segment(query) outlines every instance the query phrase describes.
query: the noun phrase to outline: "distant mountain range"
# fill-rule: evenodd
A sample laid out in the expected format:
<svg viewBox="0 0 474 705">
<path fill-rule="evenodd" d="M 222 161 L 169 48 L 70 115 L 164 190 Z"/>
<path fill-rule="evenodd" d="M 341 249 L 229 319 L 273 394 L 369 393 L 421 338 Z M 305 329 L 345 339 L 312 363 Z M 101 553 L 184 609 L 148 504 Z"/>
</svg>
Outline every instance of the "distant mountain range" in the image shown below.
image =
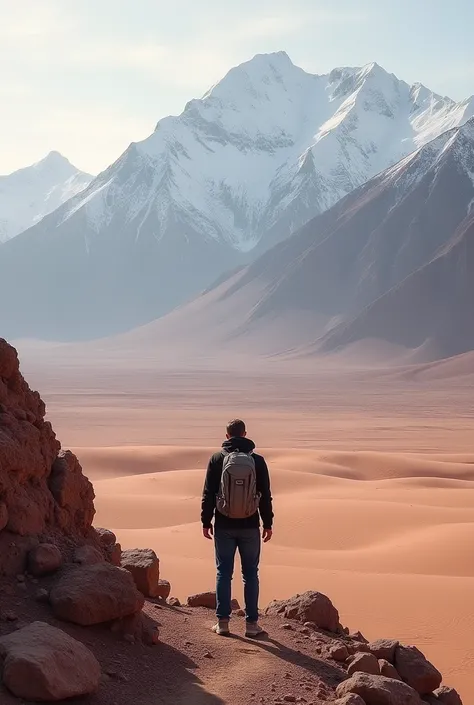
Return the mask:
<svg viewBox="0 0 474 705">
<path fill-rule="evenodd" d="M 89 184 L 93 177 L 75 168 L 67 159 L 57 152 L 51 152 L 43 160 L 5 176 L 0 176 L 0 243 L 13 237 L 37 223 L 46 215 L 55 210 L 66 201 L 81 191 Z"/>
<path fill-rule="evenodd" d="M 361 68 L 339 68 L 324 76 L 310 75 L 294 65 L 284 52 L 258 56 L 234 69 L 201 99 L 191 101 L 180 116 L 161 119 L 154 133 L 144 141 L 130 146 L 112 166 L 91 181 L 87 187 L 25 232 L 0 247 L 0 301 L 0 329 L 5 335 L 63 339 L 88 338 L 113 334 L 153 320 L 200 292 L 228 271 L 245 264 L 289 236 L 366 181 L 447 130 L 465 123 L 474 113 L 474 98 L 460 103 L 439 96 L 419 84 L 410 86 L 374 63 Z M 313 248 L 321 225 L 304 230 Z M 367 305 L 371 302 L 368 283 L 363 285 L 364 294 Z M 350 268 L 351 245 L 345 250 L 346 266 Z M 329 307 L 339 310 L 336 302 L 344 295 L 341 290 Z M 299 297 L 293 290 L 289 298 Z"/>
<path fill-rule="evenodd" d="M 409 351 L 417 350 L 417 360 L 433 360 L 474 350 L 474 118 L 463 126 L 450 130 L 386 170 L 341 200 L 329 210 L 314 219 L 288 240 L 275 246 L 251 264 L 189 304 L 153 323 L 123 337 L 120 344 L 155 348 L 170 346 L 198 352 L 209 348 L 300 355 L 333 352 L 360 340 L 375 339 L 387 341 Z"/>
</svg>

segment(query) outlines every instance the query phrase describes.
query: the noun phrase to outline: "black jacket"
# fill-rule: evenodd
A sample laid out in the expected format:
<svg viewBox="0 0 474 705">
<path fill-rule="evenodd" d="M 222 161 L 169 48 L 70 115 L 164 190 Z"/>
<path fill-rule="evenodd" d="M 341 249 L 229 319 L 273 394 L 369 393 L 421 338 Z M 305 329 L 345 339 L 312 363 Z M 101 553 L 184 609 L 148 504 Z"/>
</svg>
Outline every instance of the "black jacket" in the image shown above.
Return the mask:
<svg viewBox="0 0 474 705">
<path fill-rule="evenodd" d="M 219 491 L 223 466 L 224 453 L 220 451 L 214 454 L 209 460 L 202 498 L 201 520 L 204 528 L 209 528 L 215 514 L 215 528 L 258 528 L 260 524 L 259 514 L 262 520 L 264 529 L 271 529 L 273 520 L 272 500 L 270 486 L 269 472 L 265 461 L 263 457 L 253 452 L 255 445 L 251 440 L 244 437 L 235 437 L 223 442 L 222 447 L 225 452 L 239 450 L 246 453 L 252 453 L 255 463 L 256 472 L 257 490 L 261 495 L 259 511 L 251 517 L 243 519 L 233 519 L 226 517 L 216 510 L 216 497 Z"/>
</svg>

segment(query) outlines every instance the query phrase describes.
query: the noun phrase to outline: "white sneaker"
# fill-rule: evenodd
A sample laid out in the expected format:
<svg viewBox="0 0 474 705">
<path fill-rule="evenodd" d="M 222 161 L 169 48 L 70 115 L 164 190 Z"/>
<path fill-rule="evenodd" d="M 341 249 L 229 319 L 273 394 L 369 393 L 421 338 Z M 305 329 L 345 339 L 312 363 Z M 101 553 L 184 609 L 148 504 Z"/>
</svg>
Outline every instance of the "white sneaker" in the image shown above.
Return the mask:
<svg viewBox="0 0 474 705">
<path fill-rule="evenodd" d="M 266 633 L 264 629 L 256 622 L 247 622 L 246 627 L 245 636 L 249 638 L 255 638 L 261 635 Z"/>
<path fill-rule="evenodd" d="M 229 625 L 229 620 L 227 619 L 219 619 L 217 623 L 217 624 L 212 627 L 212 631 L 216 633 L 217 635 L 222 636 L 227 636 L 230 634 Z"/>
</svg>

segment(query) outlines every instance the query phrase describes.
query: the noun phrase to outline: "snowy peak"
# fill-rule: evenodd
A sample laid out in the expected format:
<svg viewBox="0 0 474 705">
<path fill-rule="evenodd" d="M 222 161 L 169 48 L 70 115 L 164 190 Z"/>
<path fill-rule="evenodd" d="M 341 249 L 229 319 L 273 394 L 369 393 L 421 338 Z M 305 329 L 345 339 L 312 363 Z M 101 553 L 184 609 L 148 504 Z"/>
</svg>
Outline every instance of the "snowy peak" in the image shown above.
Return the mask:
<svg viewBox="0 0 474 705">
<path fill-rule="evenodd" d="M 245 252 L 261 243 L 264 248 L 291 234 L 311 218 L 333 205 L 339 198 L 447 130 L 464 123 L 473 107 L 440 97 L 420 84 L 410 86 L 374 62 L 362 67 L 340 67 L 325 75 L 313 75 L 294 65 L 286 53 L 260 54 L 232 69 L 200 99 L 189 100 L 181 116 L 160 119 L 152 136 L 129 148 L 130 154 L 118 160 L 59 216 L 62 223 L 84 209 L 87 221 L 94 233 L 123 221 L 135 224 L 141 234 L 145 223 L 153 221 L 158 229 L 154 236 L 163 239 L 178 220 L 204 240 L 211 239 Z"/>
<path fill-rule="evenodd" d="M 0 242 L 6 241 L 32 226 L 48 214 L 55 210 L 63 203 L 80 192 L 89 184 L 93 177 L 80 171 L 58 152 L 52 151 L 43 159 L 28 167 L 23 168 L 5 176 L 0 176 Z"/>
</svg>

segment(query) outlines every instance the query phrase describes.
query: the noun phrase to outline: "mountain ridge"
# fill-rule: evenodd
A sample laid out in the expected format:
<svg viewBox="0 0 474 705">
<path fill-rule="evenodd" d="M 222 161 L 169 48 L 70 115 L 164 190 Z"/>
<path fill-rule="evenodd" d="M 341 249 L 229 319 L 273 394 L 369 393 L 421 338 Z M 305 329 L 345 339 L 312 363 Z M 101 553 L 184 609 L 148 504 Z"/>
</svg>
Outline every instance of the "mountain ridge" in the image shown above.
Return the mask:
<svg viewBox="0 0 474 705">
<path fill-rule="evenodd" d="M 0 175 L 0 243 L 8 240 L 31 227 L 72 197 L 81 191 L 89 184 L 93 177 L 79 170 L 66 158 L 57 151 L 51 151 L 41 160 L 31 165 L 17 170 L 7 175 Z"/>
<path fill-rule="evenodd" d="M 227 271 L 233 270 L 283 240 L 382 170 L 454 125 L 462 124 L 474 107 L 468 100 L 458 104 L 418 86 L 411 87 L 374 63 L 361 68 L 340 68 L 322 76 L 310 74 L 295 66 L 285 53 L 258 56 L 233 69 L 201 98 L 190 101 L 180 116 L 161 119 L 153 133 L 140 143 L 132 143 L 122 155 L 82 191 L 36 225 L 4 246 L 0 263 L 0 294 L 15 285 L 12 272 L 22 267 L 27 273 L 31 287 L 42 292 L 42 306 L 26 298 L 16 302 L 13 311 L 0 312 L 0 323 L 9 335 L 66 339 L 100 337 L 125 331 L 155 319 L 198 294 Z"/>
</svg>

